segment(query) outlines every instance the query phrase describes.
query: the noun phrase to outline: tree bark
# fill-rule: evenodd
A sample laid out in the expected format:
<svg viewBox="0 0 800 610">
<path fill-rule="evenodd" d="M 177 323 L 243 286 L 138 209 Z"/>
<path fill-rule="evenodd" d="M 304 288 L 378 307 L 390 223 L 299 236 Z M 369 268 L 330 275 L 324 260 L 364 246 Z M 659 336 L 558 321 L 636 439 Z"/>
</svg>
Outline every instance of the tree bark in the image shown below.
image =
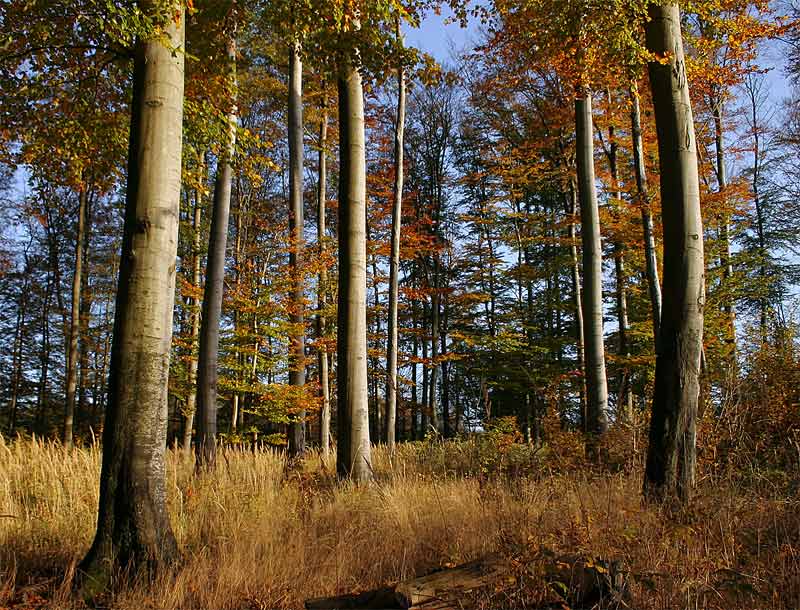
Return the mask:
<svg viewBox="0 0 800 610">
<path fill-rule="evenodd" d="M 565 193 L 567 209 L 570 219 L 568 226 L 568 238 L 570 246 L 571 276 L 573 303 L 575 311 L 575 323 L 576 357 L 578 369 L 581 374 L 580 382 L 579 401 L 581 425 L 586 433 L 588 422 L 586 387 L 585 330 L 582 300 L 581 278 L 578 253 L 577 234 L 575 219 L 578 213 L 578 205 L 575 187 L 571 185 L 569 192 Z"/>
<path fill-rule="evenodd" d="M 664 232 L 664 295 L 661 331 L 656 366 L 655 385 L 644 488 L 645 494 L 652 499 L 689 499 L 695 481 L 696 441 L 695 419 L 697 415 L 703 328 L 704 283 L 703 232 L 700 204 L 696 146 L 689 90 L 685 66 L 678 4 L 672 3 L 662 5 L 653 3 L 649 7 L 650 20 L 646 28 L 647 49 L 660 57 L 669 57 L 666 63 L 650 62 L 649 70 L 658 136 L 662 209 Z"/>
<path fill-rule="evenodd" d="M 438 257 L 434 256 L 434 285 L 432 286 L 431 305 L 431 365 L 429 385 L 429 399 L 430 427 L 438 434 L 440 430 L 438 411 L 438 381 L 440 364 L 437 362 L 439 350 L 438 350 L 440 326 L 440 300 L 438 284 L 439 268 L 439 264 Z"/>
<path fill-rule="evenodd" d="M 607 431 L 608 423 L 607 415 L 608 397 L 604 350 L 602 292 L 602 252 L 599 221 L 599 213 L 595 186 L 591 94 L 584 93 L 577 98 L 575 104 L 578 189 L 581 212 L 583 265 L 583 294 L 582 305 L 585 328 L 585 344 L 587 400 L 587 432 L 600 437 Z"/>
<path fill-rule="evenodd" d="M 292 307 L 290 317 L 293 331 L 290 340 L 289 371 L 289 385 L 297 388 L 297 412 L 290 417 L 288 447 L 290 455 L 301 455 L 305 450 L 305 421 L 306 413 L 301 392 L 305 384 L 304 286 L 302 267 L 302 256 L 304 240 L 303 179 L 303 123 L 302 68 L 300 43 L 296 41 L 291 46 L 289 61 L 289 99 L 288 103 L 289 141 L 289 195 L 290 271 L 293 283 L 291 299 Z"/>
<path fill-rule="evenodd" d="M 320 438 L 321 450 L 324 456 L 330 455 L 330 435 L 331 413 L 329 381 L 329 362 L 327 348 L 324 342 L 326 325 L 326 321 L 324 313 L 327 303 L 328 281 L 327 267 L 323 263 L 320 269 L 318 281 L 318 313 L 316 319 L 316 330 L 318 345 L 318 360 L 321 396 L 320 427 Z M 327 150 L 326 152 L 328 123 L 327 108 L 325 108 L 320 125 L 319 141 L 320 145 L 318 160 L 317 229 L 320 259 L 324 261 L 326 250 L 325 242 L 327 230 L 326 226 Z"/>
<path fill-rule="evenodd" d="M 214 470 L 216 457 L 218 360 L 220 324 L 223 296 L 228 227 L 229 221 L 233 172 L 232 165 L 236 142 L 237 117 L 235 24 L 227 44 L 228 76 L 231 89 L 227 118 L 228 126 L 227 140 L 217 163 L 203 301 L 199 341 L 195 456 L 197 470 Z"/>
<path fill-rule="evenodd" d="M 660 333 L 662 300 L 652 216 L 645 164 L 638 92 L 635 83 L 631 88 L 629 93 L 631 102 L 631 116 L 634 169 L 638 197 L 641 208 L 645 254 L 646 272 L 652 311 L 652 316 L 656 349 Z"/>
<path fill-rule="evenodd" d="M 736 391 L 737 364 L 737 350 L 734 300 L 732 294 L 732 289 L 729 284 L 733 274 L 730 228 L 730 215 L 727 209 L 727 190 L 728 184 L 725 157 L 723 122 L 723 102 L 721 97 L 712 103 L 712 113 L 715 131 L 716 172 L 718 191 L 722 198 L 723 211 L 719 219 L 720 240 L 722 244 L 720 263 L 723 273 L 722 277 L 723 309 L 727 319 L 727 324 L 725 341 L 726 345 L 724 359 L 730 369 L 723 384 L 728 400 L 732 399 Z"/>
<path fill-rule="evenodd" d="M 630 380 L 630 370 L 627 362 L 630 358 L 628 334 L 629 330 L 625 264 L 625 248 L 622 238 L 617 236 L 613 244 L 616 286 L 616 300 L 618 331 L 618 357 L 625 358 L 626 362 L 620 365 L 617 398 L 617 412 L 620 420 L 628 422 L 632 421 L 633 413 L 633 397 Z M 613 102 L 612 95 L 609 89 L 607 94 L 609 107 L 608 115 L 609 119 L 608 137 L 609 141 L 606 151 L 611 179 L 611 189 L 615 202 L 611 207 L 616 216 L 618 208 L 623 205 L 619 179 L 617 162 L 618 146 L 616 136 L 616 129 L 612 110 Z"/>
<path fill-rule="evenodd" d="M 337 471 L 340 477 L 349 477 L 358 482 L 366 481 L 372 478 L 370 451 L 367 376 L 366 263 L 366 169 L 364 109 L 362 79 L 358 69 L 358 57 L 346 56 L 341 61 L 338 83 L 340 135 L 339 207 L 338 227 L 339 255 L 337 365 L 337 386 L 338 434 Z"/>
<path fill-rule="evenodd" d="M 79 201 L 75 250 L 75 263 L 72 286 L 71 303 L 71 313 L 69 333 L 69 345 L 67 355 L 67 369 L 65 411 L 62 439 L 64 447 L 68 450 L 73 449 L 73 428 L 78 368 L 78 348 L 80 329 L 80 311 L 83 265 L 84 260 L 83 253 L 86 211 L 88 193 L 86 184 L 82 184 L 79 196 Z"/>
<path fill-rule="evenodd" d="M 24 339 L 29 290 L 28 292 L 29 259 L 26 250 L 25 257 L 25 265 L 23 285 L 18 297 L 16 322 L 12 353 L 11 391 L 7 431 L 9 435 L 13 434 L 16 428 L 17 410 L 19 398 L 19 392 L 22 379 L 22 351 L 24 343 Z"/>
<path fill-rule="evenodd" d="M 404 66 L 398 67 L 398 100 L 395 133 L 394 153 L 395 179 L 393 195 L 392 224 L 389 284 L 389 300 L 387 360 L 386 413 L 386 431 L 385 436 L 388 448 L 393 450 L 395 443 L 395 431 L 397 407 L 398 333 L 398 296 L 399 290 L 398 281 L 400 258 L 400 248 L 402 217 L 402 205 L 404 174 L 404 139 L 406 88 Z M 399 24 L 398 20 L 397 31 L 400 40 Z"/>
<path fill-rule="evenodd" d="M 85 576 L 84 593 L 91 596 L 108 588 L 118 568 L 130 569 L 132 574 L 143 568 L 162 569 L 174 560 L 178 550 L 166 510 L 165 451 L 167 424 L 167 394 L 172 332 L 181 178 L 184 59 L 184 31 L 183 4 L 176 1 L 162 32 L 136 41 L 124 234 L 117 295 L 108 402 L 104 429 L 99 509 L 96 536 L 79 569 Z M 153 2 L 139 2 L 145 15 L 158 17 Z"/>
<path fill-rule="evenodd" d="M 197 295 L 201 286 L 201 227 L 202 209 L 199 192 L 195 191 L 195 197 L 193 215 L 193 257 L 192 262 L 193 268 L 192 285 L 195 292 L 191 300 L 192 309 L 191 314 L 191 350 L 188 367 L 188 392 L 184 425 L 183 448 L 187 453 L 191 451 L 191 447 L 197 400 L 198 345 L 201 317 L 201 299 Z"/>
<path fill-rule="evenodd" d="M 753 199 L 756 215 L 756 226 L 758 245 L 759 275 L 762 290 L 766 288 L 768 282 L 766 265 L 767 261 L 766 226 L 765 213 L 759 187 L 761 176 L 761 135 L 762 129 L 759 118 L 758 86 L 752 78 L 748 78 L 746 82 L 746 89 L 750 106 L 748 110 L 749 121 L 753 136 L 753 154 L 751 186 Z M 769 302 L 767 296 L 763 295 L 759 299 L 759 322 L 760 338 L 762 346 L 767 343 Z"/>
</svg>

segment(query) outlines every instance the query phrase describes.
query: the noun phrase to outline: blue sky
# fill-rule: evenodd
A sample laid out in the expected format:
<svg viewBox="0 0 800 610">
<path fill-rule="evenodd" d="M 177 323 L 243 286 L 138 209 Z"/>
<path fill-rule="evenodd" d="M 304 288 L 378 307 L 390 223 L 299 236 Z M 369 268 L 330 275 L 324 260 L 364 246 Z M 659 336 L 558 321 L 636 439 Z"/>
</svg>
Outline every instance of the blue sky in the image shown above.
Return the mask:
<svg viewBox="0 0 800 610">
<path fill-rule="evenodd" d="M 466 29 L 460 27 L 458 23 L 447 23 L 448 18 L 452 17 L 452 10 L 443 8 L 441 15 L 431 14 L 424 19 L 419 29 L 406 29 L 406 40 L 407 44 L 428 53 L 434 57 L 441 63 L 447 63 L 451 58 L 453 50 L 459 51 L 477 39 L 480 31 L 480 25 L 472 21 Z"/>
</svg>

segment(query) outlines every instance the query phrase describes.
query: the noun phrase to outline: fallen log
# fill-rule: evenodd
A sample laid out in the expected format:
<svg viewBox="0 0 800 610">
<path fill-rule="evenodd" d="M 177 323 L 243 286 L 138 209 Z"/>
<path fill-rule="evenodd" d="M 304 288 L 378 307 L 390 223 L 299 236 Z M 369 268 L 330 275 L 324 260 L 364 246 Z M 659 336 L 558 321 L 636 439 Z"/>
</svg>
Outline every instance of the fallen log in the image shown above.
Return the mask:
<svg viewBox="0 0 800 610">
<path fill-rule="evenodd" d="M 557 557 L 546 553 L 527 560 L 492 557 L 473 561 L 453 568 L 437 571 L 427 575 L 399 582 L 395 585 L 355 594 L 306 600 L 306 610 L 460 610 L 470 607 L 477 591 L 485 589 L 497 592 L 526 582 L 541 589 L 548 589 L 559 599 L 575 608 L 606 608 L 627 607 L 623 603 L 627 596 L 625 574 L 616 563 L 575 557 Z"/>
<path fill-rule="evenodd" d="M 509 571 L 508 561 L 496 558 L 489 558 L 475 561 L 452 568 L 439 571 L 420 577 L 400 582 L 393 586 L 357 594 L 307 600 L 305 606 L 307 610 L 441 610 L 462 607 L 462 603 L 472 591 L 492 585 L 502 579 Z"/>
</svg>

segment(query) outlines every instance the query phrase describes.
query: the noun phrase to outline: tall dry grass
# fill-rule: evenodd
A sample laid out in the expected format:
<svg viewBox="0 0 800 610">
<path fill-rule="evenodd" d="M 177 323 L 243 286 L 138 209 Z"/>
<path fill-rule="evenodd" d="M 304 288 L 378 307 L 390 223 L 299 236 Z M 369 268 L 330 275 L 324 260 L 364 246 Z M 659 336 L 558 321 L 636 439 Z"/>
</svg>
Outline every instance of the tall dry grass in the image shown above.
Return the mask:
<svg viewBox="0 0 800 610">
<path fill-rule="evenodd" d="M 623 560 L 631 569 L 631 607 L 647 609 L 703 608 L 780 609 L 800 608 L 800 504 L 796 495 L 764 495 L 730 481 L 702 482 L 697 501 L 686 511 L 671 514 L 640 504 L 640 479 L 635 475 L 497 468 L 484 454 L 485 447 L 468 442 L 402 445 L 394 455 L 379 447 L 374 451 L 375 484 L 363 487 L 336 483 L 332 464 L 311 453 L 302 463 L 289 466 L 282 455 L 272 452 L 227 451 L 213 476 L 194 479 L 190 460 L 179 452 L 170 452 L 167 482 L 170 513 L 184 560 L 173 574 L 120 591 L 104 602 L 113 608 L 178 608 L 193 609 L 300 608 L 306 598 L 367 589 L 491 553 L 534 559 L 552 553 Z M 97 448 L 65 452 L 59 445 L 40 441 L 0 441 L 0 607 L 81 607 L 68 591 L 72 569 L 89 546 L 94 528 L 100 458 Z M 544 583 L 528 577 L 522 587 L 483 600 L 487 607 L 529 607 L 553 595 Z"/>
</svg>

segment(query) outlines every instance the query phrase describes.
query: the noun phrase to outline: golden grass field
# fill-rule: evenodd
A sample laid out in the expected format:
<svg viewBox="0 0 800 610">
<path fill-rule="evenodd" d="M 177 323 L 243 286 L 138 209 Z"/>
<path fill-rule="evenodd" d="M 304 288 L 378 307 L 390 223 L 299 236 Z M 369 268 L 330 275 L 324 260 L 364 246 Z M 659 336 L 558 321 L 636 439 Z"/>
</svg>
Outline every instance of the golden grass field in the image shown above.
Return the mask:
<svg viewBox="0 0 800 610">
<path fill-rule="evenodd" d="M 380 447 L 374 449 L 375 483 L 361 488 L 335 482 L 331 462 L 313 453 L 290 468 L 280 452 L 226 451 L 215 474 L 196 480 L 190 458 L 178 451 L 169 452 L 167 485 L 172 522 L 184 558 L 181 565 L 158 581 L 129 586 L 105 600 L 102 607 L 207 609 L 300 608 L 306 598 L 363 590 L 493 553 L 513 558 L 555 552 L 624 561 L 630 570 L 631 609 L 800 609 L 800 498 L 763 486 L 744 486 L 727 479 L 701 479 L 696 500 L 689 509 L 671 513 L 641 504 L 639 467 L 613 474 L 582 469 L 510 469 L 486 460 L 477 441 L 402 444 L 392 456 Z M 100 463 L 99 449 L 80 449 L 67 454 L 57 443 L 0 439 L 0 608 L 67 608 L 83 606 L 70 592 L 71 575 L 93 536 Z M 483 607 L 532 607 L 556 599 L 547 584 L 527 577 L 509 591 L 484 593 Z"/>
</svg>

